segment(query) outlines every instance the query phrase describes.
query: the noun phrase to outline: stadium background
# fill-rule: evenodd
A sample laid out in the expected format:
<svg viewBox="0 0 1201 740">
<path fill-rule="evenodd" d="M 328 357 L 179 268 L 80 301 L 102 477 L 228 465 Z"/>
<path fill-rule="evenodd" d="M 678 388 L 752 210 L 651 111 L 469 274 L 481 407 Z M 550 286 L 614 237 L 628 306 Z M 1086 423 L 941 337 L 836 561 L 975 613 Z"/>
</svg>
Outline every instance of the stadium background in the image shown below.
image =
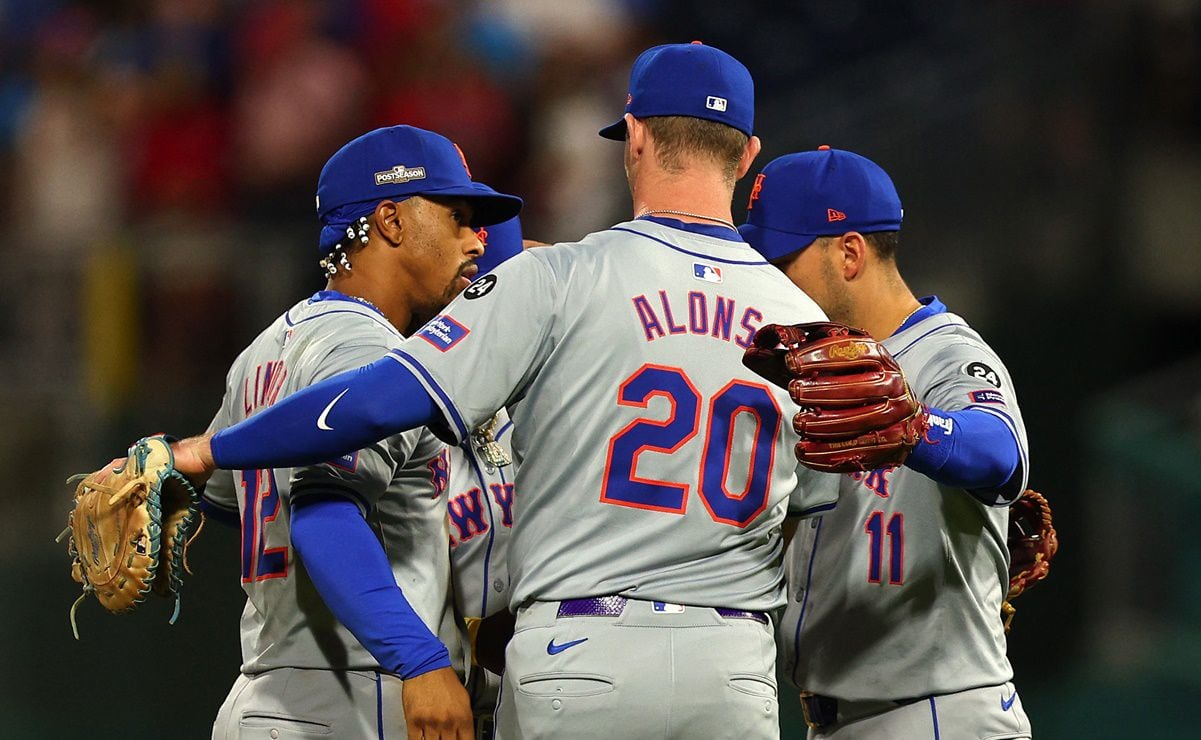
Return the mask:
<svg viewBox="0 0 1201 740">
<path fill-rule="evenodd" d="M 1201 512 L 1201 244 L 1201 5 L 1196 0 L 1008 1 L 897 0 L 791 3 L 708 0 L 287 1 L 275 0 L 0 0 L 0 257 L 5 281 L 0 296 L 0 468 L 9 472 L 1 497 L 0 734 L 6 737 L 204 737 L 238 667 L 237 534 L 212 523 L 193 549 L 180 622 L 168 629 L 169 605 L 156 600 L 131 617 L 110 617 L 92 599 L 80 608 L 81 643 L 72 641 L 66 613 L 76 595 L 63 547 L 52 543 L 70 503 L 66 475 L 94 467 L 149 431 L 195 432 L 205 426 L 220 397 L 225 369 L 241 347 L 285 306 L 319 287 L 313 193 L 319 166 L 344 140 L 376 126 L 404 122 L 434 129 L 460 142 L 477 178 L 527 198 L 527 234 L 546 241 L 569 240 L 630 215 L 618 148 L 594 133 L 621 110 L 629 66 L 638 51 L 656 42 L 702 39 L 740 57 L 756 76 L 762 165 L 781 153 L 828 144 L 868 155 L 892 173 L 906 208 L 900 263 L 916 293 L 936 292 L 988 338 L 1013 371 L 1029 429 L 1035 486 L 1050 494 L 1063 546 L 1051 579 L 1021 600 L 1010 644 L 1017 684 L 1040 738 L 1192 737 L 1201 689 L 1201 544 L 1193 522 Z M 785 735 L 800 733 L 794 703 L 784 694 Z M 745 181 L 736 193 L 736 220 L 748 195 Z"/>
</svg>

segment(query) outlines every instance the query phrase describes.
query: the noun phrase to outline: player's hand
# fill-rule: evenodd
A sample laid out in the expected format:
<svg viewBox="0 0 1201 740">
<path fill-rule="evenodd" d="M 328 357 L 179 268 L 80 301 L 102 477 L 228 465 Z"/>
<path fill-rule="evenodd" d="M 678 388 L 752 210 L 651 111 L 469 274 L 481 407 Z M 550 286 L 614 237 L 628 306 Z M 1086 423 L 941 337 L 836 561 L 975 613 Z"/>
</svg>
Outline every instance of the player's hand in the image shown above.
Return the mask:
<svg viewBox="0 0 1201 740">
<path fill-rule="evenodd" d="M 458 676 L 450 667 L 434 670 L 412 678 L 404 680 L 402 691 L 403 710 L 410 740 L 471 740 L 474 736 L 474 720 L 469 697 Z"/>
<path fill-rule="evenodd" d="M 186 476 L 197 484 L 202 484 L 209 478 L 216 469 L 210 443 L 212 434 L 205 434 L 199 436 L 187 438 L 173 443 L 171 447 L 174 457 L 175 469 Z"/>
</svg>

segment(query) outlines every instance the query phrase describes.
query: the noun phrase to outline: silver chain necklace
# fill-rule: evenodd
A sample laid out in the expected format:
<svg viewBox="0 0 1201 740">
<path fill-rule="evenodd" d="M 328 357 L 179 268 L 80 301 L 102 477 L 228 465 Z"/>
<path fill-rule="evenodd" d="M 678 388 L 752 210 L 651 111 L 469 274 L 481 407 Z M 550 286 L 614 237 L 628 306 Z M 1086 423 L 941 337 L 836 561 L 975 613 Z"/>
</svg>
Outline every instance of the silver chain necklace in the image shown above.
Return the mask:
<svg viewBox="0 0 1201 740">
<path fill-rule="evenodd" d="M 724 219 L 698 214 L 676 210 L 664 209 L 651 210 L 649 209 L 644 209 L 636 215 L 636 219 L 645 216 L 659 214 L 665 214 L 689 217 L 711 221 L 718 223 L 732 230 L 738 231 L 735 224 Z"/>
</svg>

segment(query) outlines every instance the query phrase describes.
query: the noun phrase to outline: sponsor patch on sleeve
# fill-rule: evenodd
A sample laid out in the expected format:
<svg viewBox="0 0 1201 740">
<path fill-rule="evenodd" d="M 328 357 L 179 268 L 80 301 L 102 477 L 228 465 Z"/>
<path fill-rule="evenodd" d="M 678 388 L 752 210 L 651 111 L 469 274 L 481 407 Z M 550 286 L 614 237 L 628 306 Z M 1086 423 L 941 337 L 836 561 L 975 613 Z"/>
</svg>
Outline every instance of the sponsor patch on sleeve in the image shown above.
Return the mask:
<svg viewBox="0 0 1201 740">
<path fill-rule="evenodd" d="M 356 471 L 359 458 L 359 451 L 344 455 L 338 458 L 327 461 L 329 465 L 352 473 Z"/>
<path fill-rule="evenodd" d="M 973 391 L 968 394 L 973 403 L 988 404 L 993 404 L 1006 405 L 1005 397 L 1000 392 L 992 390 L 980 390 L 978 391 Z"/>
<path fill-rule="evenodd" d="M 451 349 L 470 333 L 469 329 L 447 315 L 441 315 L 429 321 L 418 333 L 420 337 L 444 353 Z"/>
</svg>

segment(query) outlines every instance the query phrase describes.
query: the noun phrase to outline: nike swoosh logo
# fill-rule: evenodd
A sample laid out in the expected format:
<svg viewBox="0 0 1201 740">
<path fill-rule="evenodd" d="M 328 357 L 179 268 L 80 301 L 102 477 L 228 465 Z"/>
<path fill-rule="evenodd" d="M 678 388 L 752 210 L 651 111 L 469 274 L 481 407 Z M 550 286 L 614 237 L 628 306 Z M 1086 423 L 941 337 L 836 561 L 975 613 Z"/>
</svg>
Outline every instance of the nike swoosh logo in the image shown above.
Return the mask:
<svg viewBox="0 0 1201 740">
<path fill-rule="evenodd" d="M 1016 689 L 1008 700 L 1001 698 L 1001 707 L 1003 711 L 1009 711 L 1013 704 L 1016 698 Z"/>
<path fill-rule="evenodd" d="M 333 429 L 326 424 L 327 417 L 331 410 L 338 402 L 349 390 L 349 388 L 345 389 L 332 400 L 324 409 L 318 418 L 317 423 L 318 429 L 328 431 Z"/>
<path fill-rule="evenodd" d="M 566 650 L 587 640 L 589 638 L 583 638 L 556 645 L 553 638 L 548 642 L 547 649 L 547 653 L 550 655 L 556 655 Z"/>
</svg>

